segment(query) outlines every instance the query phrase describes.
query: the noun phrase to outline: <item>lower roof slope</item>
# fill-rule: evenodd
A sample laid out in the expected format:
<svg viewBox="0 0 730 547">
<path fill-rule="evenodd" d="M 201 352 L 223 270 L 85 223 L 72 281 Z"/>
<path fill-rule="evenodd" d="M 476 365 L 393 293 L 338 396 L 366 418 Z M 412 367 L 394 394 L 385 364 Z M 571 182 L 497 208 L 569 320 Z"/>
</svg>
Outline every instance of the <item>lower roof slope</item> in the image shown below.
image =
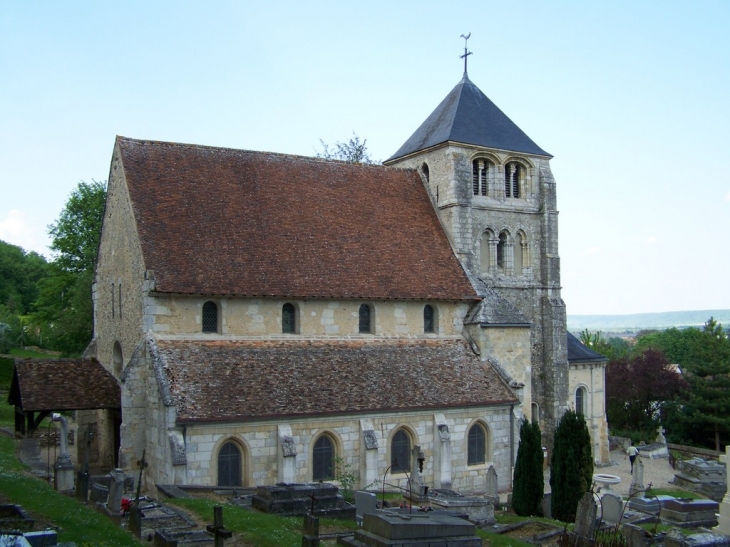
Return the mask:
<svg viewBox="0 0 730 547">
<path fill-rule="evenodd" d="M 203 341 L 158 340 L 151 343 L 154 361 L 162 370 L 162 376 L 167 384 L 163 389 L 177 409 L 177 420 L 182 423 L 202 421 L 241 421 L 274 417 L 296 417 L 434 409 L 516 403 L 517 399 L 490 365 L 479 360 L 461 339 L 437 340 L 381 340 Z"/>
<path fill-rule="evenodd" d="M 569 363 L 598 362 L 604 362 L 609 361 L 607 357 L 592 350 L 586 346 L 576 337 L 571 333 L 567 331 L 567 354 Z"/>
<path fill-rule="evenodd" d="M 117 138 L 117 145 L 129 191 L 146 269 L 155 271 L 156 291 L 165 293 L 297 297 L 444 300 L 479 299 L 447 240 L 420 177 L 415 171 L 271 153 Z"/>
<path fill-rule="evenodd" d="M 25 411 L 52 411 L 115 408 L 121 407 L 121 391 L 117 380 L 95 359 L 16 359 L 15 366 L 8 402 L 20 407 Z"/>
</svg>

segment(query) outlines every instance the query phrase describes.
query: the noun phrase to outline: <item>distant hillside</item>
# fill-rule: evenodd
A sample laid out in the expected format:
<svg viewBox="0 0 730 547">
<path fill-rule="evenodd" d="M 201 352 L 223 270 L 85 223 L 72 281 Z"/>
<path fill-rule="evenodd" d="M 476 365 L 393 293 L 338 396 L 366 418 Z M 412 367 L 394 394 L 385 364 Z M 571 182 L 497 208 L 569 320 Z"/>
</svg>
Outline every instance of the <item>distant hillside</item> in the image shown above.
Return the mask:
<svg viewBox="0 0 730 547">
<path fill-rule="evenodd" d="M 632 332 L 644 329 L 663 329 L 673 327 L 702 327 L 709 318 L 713 317 L 727 329 L 730 325 L 730 310 L 681 311 L 671 312 L 618 315 L 567 315 L 567 321 L 568 331 L 575 332 L 587 329 L 593 331 Z"/>
</svg>

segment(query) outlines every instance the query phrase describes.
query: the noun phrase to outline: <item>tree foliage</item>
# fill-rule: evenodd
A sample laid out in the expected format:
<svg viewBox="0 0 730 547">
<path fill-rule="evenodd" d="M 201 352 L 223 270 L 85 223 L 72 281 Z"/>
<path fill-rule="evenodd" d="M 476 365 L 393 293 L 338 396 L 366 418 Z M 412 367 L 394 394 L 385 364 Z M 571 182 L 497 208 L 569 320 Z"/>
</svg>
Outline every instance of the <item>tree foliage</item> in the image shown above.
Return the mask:
<svg viewBox="0 0 730 547">
<path fill-rule="evenodd" d="M 372 164 L 376 163 L 370 156 L 367 147 L 367 139 L 360 140 L 357 134 L 353 133 L 352 138 L 345 142 L 338 141 L 331 147 L 320 139 L 322 149 L 316 156 L 326 159 L 343 161 L 349 163 L 359 163 Z"/>
<path fill-rule="evenodd" d="M 38 281 L 48 274 L 48 265 L 44 257 L 34 252 L 27 252 L 19 247 L 0 240 L 0 305 L 5 306 L 10 313 L 21 315 L 27 314 L 31 310 L 32 306 L 38 295 L 37 285 Z"/>
<path fill-rule="evenodd" d="M 553 453 L 551 457 L 551 472 L 550 477 L 552 512 L 552 517 L 565 522 L 574 522 L 578 504 L 584 493 L 591 489 L 594 466 L 592 454 L 590 435 L 584 417 L 572 410 L 568 410 L 561 419 L 555 431 L 553 442 Z"/>
<path fill-rule="evenodd" d="M 716 451 L 721 449 L 722 441 L 730 431 L 730 340 L 720 324 L 710 317 L 704 327 L 693 340 L 682 368 L 689 387 L 684 404 L 683 420 L 693 427 L 707 433 L 706 439 L 711 440 Z"/>
<path fill-rule="evenodd" d="M 51 264 L 51 271 L 49 276 L 39 281 L 38 286 L 39 293 L 34 321 L 46 328 L 47 338 L 54 349 L 60 350 L 65 356 L 81 353 L 91 340 L 93 333 L 93 314 L 91 288 L 93 281 L 106 193 L 105 184 L 96 180 L 91 183 L 80 182 L 69 198 L 56 223 L 48 227 L 52 238 L 51 248 L 58 254 Z"/>
<path fill-rule="evenodd" d="M 630 351 L 630 346 L 624 339 L 617 337 L 609 337 L 607 340 L 602 337 L 600 332 L 590 333 L 587 328 L 578 335 L 581 343 L 596 352 L 610 359 L 616 359 L 627 355 Z"/>
<path fill-rule="evenodd" d="M 670 363 L 682 365 L 690 360 L 693 346 L 700 336 L 700 330 L 696 328 L 688 328 L 682 329 L 670 328 L 662 331 L 648 331 L 638 336 L 634 346 L 634 353 L 637 354 L 643 353 L 646 349 L 654 349 L 662 351 Z"/>
<path fill-rule="evenodd" d="M 512 500 L 514 512 L 520 516 L 542 516 L 542 504 L 544 493 L 542 434 L 538 423 L 523 420 L 520 430 L 520 439 L 514 471 L 514 483 Z"/>
<path fill-rule="evenodd" d="M 632 431 L 647 432 L 655 429 L 665 414 L 665 404 L 679 395 L 686 386 L 683 377 L 671 368 L 667 359 L 661 351 L 654 349 L 646 349 L 640 354 L 632 357 L 613 360 L 608 363 L 606 371 L 606 398 L 608 423 L 614 428 Z"/>
</svg>

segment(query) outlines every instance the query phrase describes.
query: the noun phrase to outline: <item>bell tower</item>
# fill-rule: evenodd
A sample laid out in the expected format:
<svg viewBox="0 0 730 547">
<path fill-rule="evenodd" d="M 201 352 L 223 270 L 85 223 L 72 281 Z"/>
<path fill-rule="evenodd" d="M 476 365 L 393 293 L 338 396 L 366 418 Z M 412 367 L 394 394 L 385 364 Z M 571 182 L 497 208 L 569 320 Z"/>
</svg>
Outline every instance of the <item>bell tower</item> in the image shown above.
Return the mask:
<svg viewBox="0 0 730 547">
<path fill-rule="evenodd" d="M 525 383 L 524 414 L 538 417 L 547 442 L 552 441 L 552 432 L 569 403 L 569 369 L 567 357 L 566 310 L 561 297 L 560 270 L 558 250 L 558 213 L 556 203 L 556 186 L 549 163 L 552 156 L 537 145 L 472 82 L 465 71 L 462 79 L 394 155 L 385 161 L 385 165 L 418 169 L 454 251 L 483 298 L 482 309 L 470 315 L 482 327 L 529 328 L 529 356 L 525 356 L 520 382 Z M 482 348 L 482 359 L 488 359 L 489 348 Z"/>
</svg>

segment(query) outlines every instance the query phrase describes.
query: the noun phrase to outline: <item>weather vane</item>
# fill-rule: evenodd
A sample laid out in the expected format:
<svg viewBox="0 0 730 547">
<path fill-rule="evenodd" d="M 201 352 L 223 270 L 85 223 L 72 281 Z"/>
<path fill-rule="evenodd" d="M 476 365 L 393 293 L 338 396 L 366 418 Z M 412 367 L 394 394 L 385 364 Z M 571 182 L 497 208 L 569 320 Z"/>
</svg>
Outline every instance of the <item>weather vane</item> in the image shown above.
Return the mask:
<svg viewBox="0 0 730 547">
<path fill-rule="evenodd" d="M 461 37 L 465 39 L 464 54 L 459 57 L 464 59 L 464 73 L 466 76 L 467 72 L 467 57 L 472 54 L 472 52 L 468 52 L 467 49 L 467 42 L 471 35 L 471 31 L 466 35 L 462 34 Z"/>
</svg>

